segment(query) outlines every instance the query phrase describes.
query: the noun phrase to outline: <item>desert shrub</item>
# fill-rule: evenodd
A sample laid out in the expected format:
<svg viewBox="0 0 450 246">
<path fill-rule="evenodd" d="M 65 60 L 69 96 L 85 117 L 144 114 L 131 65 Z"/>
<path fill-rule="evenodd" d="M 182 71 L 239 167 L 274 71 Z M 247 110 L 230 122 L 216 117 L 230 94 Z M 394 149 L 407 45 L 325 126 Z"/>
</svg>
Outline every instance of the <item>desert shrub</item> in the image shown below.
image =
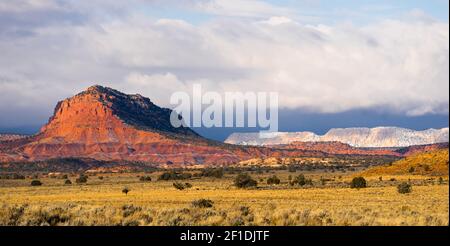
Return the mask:
<svg viewBox="0 0 450 246">
<path fill-rule="evenodd" d="M 444 182 L 443 178 L 441 177 L 439 177 L 438 182 L 441 186 Z"/>
<path fill-rule="evenodd" d="M 391 179 L 389 180 L 393 182 L 397 180 L 395 178 L 391 178 Z"/>
<path fill-rule="evenodd" d="M 61 179 L 68 179 L 68 175 L 66 174 L 65 174 L 61 176 Z"/>
<path fill-rule="evenodd" d="M 397 189 L 400 194 L 404 194 L 409 193 L 412 191 L 412 187 L 409 183 L 405 182 L 400 183 L 397 187 Z"/>
<path fill-rule="evenodd" d="M 355 177 L 351 182 L 351 188 L 358 188 L 356 189 L 362 188 L 366 188 L 367 186 L 367 181 L 362 177 Z"/>
<path fill-rule="evenodd" d="M 166 180 L 164 181 L 173 180 L 177 180 L 190 179 L 192 176 L 192 174 L 188 173 L 176 172 L 173 171 L 169 172 L 165 172 L 161 174 L 158 178 L 158 180 Z"/>
<path fill-rule="evenodd" d="M 243 216 L 247 216 L 251 213 L 250 208 L 251 207 L 245 206 L 241 206 L 239 209 L 242 215 Z"/>
<path fill-rule="evenodd" d="M 15 173 L 13 174 L 12 175 L 12 179 L 25 179 L 25 176 L 20 174 Z"/>
<path fill-rule="evenodd" d="M 41 186 L 42 184 L 43 183 L 39 180 L 32 180 L 31 182 L 31 186 Z"/>
<path fill-rule="evenodd" d="M 214 202 L 212 200 L 206 199 L 198 199 L 200 200 L 195 200 L 192 202 L 192 206 L 200 208 L 208 208 L 213 207 Z"/>
<path fill-rule="evenodd" d="M 87 183 L 88 180 L 88 176 L 84 175 L 85 174 L 80 174 L 80 176 L 74 181 L 79 184 L 86 183 Z"/>
<path fill-rule="evenodd" d="M 409 173 L 413 173 L 415 170 L 415 168 L 414 167 L 410 167 L 408 171 Z"/>
<path fill-rule="evenodd" d="M 176 189 L 180 190 L 184 190 L 185 188 L 184 184 L 178 182 L 174 182 L 176 183 L 173 183 L 173 185 Z"/>
<path fill-rule="evenodd" d="M 128 187 L 124 187 L 122 190 L 122 194 L 123 193 L 126 195 L 131 191 Z"/>
<path fill-rule="evenodd" d="M 11 174 L 6 174 L 0 175 L 0 179 L 25 179 L 25 176 L 17 173 L 13 173 Z"/>
<path fill-rule="evenodd" d="M 245 188 L 256 187 L 258 182 L 251 178 L 251 176 L 245 173 L 242 173 L 237 175 L 234 181 L 235 186 L 239 188 Z"/>
<path fill-rule="evenodd" d="M 142 182 L 148 182 L 152 180 L 150 176 L 142 176 L 138 179 Z"/>
<path fill-rule="evenodd" d="M 98 176 L 99 181 L 100 180 L 103 180 L 105 178 L 102 176 Z"/>
<path fill-rule="evenodd" d="M 185 183 L 184 186 L 185 184 L 185 188 L 192 188 L 192 184 L 190 183 Z"/>
<path fill-rule="evenodd" d="M 71 180 L 67 179 L 66 179 L 64 183 L 66 185 L 71 185 L 72 184 Z"/>
<path fill-rule="evenodd" d="M 276 185 L 280 184 L 280 179 L 276 176 L 274 175 L 270 177 L 267 179 L 267 184 L 272 185 L 272 184 L 276 184 Z"/>
</svg>

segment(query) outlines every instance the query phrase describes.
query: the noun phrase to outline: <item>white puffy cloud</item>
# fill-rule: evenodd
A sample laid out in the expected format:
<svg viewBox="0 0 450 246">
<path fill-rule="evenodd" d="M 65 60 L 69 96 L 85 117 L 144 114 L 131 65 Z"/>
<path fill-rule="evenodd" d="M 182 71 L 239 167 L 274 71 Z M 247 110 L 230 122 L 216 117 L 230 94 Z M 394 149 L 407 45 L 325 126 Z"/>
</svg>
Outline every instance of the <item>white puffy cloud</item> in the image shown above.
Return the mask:
<svg viewBox="0 0 450 246">
<path fill-rule="evenodd" d="M 27 107 L 34 110 L 42 105 L 42 111 L 48 114 L 56 101 L 73 94 L 92 84 L 102 84 L 126 91 L 145 95 L 166 107 L 172 90 L 189 90 L 194 83 L 201 83 L 205 89 L 221 92 L 230 91 L 278 91 L 280 95 L 280 106 L 288 108 L 302 108 L 319 112 L 341 112 L 354 109 L 369 108 L 379 108 L 406 115 L 421 115 L 431 113 L 448 114 L 449 94 L 449 27 L 447 23 L 423 16 L 416 11 L 407 18 L 377 21 L 362 25 L 343 24 L 307 24 L 297 20 L 291 11 L 256 1 L 246 1 L 245 5 L 236 5 L 242 0 L 224 1 L 190 1 L 190 8 L 221 16 L 237 16 L 241 18 L 213 18 L 199 24 L 173 18 L 159 19 L 120 4 L 114 4 L 107 1 L 93 1 L 93 6 L 101 6 L 105 8 L 100 16 L 96 10 L 90 13 L 87 7 L 77 1 L 69 1 L 63 5 L 46 5 L 55 1 L 19 1 L 35 7 L 24 11 L 54 13 L 47 15 L 48 21 L 33 25 L 25 20 L 14 22 L 18 17 L 16 5 L 0 4 L 0 12 L 15 24 L 13 29 L 0 24 L 0 84 L 0 116 L 15 110 L 26 115 Z M 59 23 L 51 20 L 56 17 L 67 21 Z M 0 118 L 0 126 L 6 122 Z M 147 4 L 142 0 L 134 3 Z"/>
<path fill-rule="evenodd" d="M 191 7 L 197 10 L 217 15 L 224 16 L 230 16 L 237 17 L 235 16 L 248 17 L 265 17 L 270 16 L 276 14 L 283 14 L 281 15 L 293 14 L 292 9 L 275 6 L 265 2 L 256 0 L 204 0 L 202 1 L 193 1 Z"/>
</svg>

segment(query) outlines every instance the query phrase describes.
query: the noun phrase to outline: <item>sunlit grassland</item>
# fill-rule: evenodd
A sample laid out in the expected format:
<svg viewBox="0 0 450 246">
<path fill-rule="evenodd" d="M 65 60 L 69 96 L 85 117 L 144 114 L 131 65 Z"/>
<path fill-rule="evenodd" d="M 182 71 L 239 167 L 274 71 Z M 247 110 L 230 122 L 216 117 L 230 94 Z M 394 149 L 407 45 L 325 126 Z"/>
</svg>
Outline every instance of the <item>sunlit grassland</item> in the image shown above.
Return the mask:
<svg viewBox="0 0 450 246">
<path fill-rule="evenodd" d="M 352 179 L 352 174 L 311 173 L 305 175 L 314 179 L 314 186 L 308 188 L 288 185 L 288 175 L 294 176 L 299 174 L 285 171 L 277 171 L 276 175 L 283 181 L 280 185 L 270 186 L 264 181 L 274 173 L 251 174 L 259 183 L 257 189 L 238 189 L 233 186 L 233 175 L 227 174 L 223 179 L 202 178 L 179 181 L 192 183 L 193 187 L 185 190 L 178 190 L 173 187 L 173 181 L 156 181 L 158 173 L 151 174 L 152 182 L 140 182 L 137 176 L 142 174 L 105 174 L 101 180 L 96 176 L 90 176 L 87 184 L 63 185 L 63 180 L 54 178 L 40 178 L 44 186 L 36 187 L 29 186 L 30 180 L 0 180 L 0 224 L 37 225 L 51 224 L 60 225 L 448 225 L 449 207 L 449 194 L 447 182 L 441 185 L 422 176 L 395 176 L 396 181 L 389 181 L 392 177 L 383 177 L 382 181 L 373 178 L 368 180 L 369 187 L 362 189 L 350 189 L 346 184 Z M 413 192 L 408 194 L 398 194 L 396 184 L 402 180 L 408 180 L 413 184 Z M 192 201 L 203 198 L 212 200 L 215 205 L 211 208 L 199 208 L 191 206 Z M 323 185 L 319 182 L 320 176 L 332 180 Z M 130 191 L 126 196 L 122 191 L 123 187 L 128 187 Z"/>
</svg>

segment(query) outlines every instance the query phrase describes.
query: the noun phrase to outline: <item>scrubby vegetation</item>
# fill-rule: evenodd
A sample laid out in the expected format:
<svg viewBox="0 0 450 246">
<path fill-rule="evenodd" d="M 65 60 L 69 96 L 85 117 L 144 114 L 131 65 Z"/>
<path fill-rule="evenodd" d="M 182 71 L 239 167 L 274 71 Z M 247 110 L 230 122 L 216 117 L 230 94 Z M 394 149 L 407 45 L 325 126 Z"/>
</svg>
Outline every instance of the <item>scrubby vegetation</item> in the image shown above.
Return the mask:
<svg viewBox="0 0 450 246">
<path fill-rule="evenodd" d="M 198 199 L 200 200 L 196 200 L 192 202 L 192 206 L 194 207 L 201 208 L 209 208 L 213 207 L 214 202 L 212 200 L 206 199 Z"/>
<path fill-rule="evenodd" d="M 419 175 L 442 176 L 449 176 L 449 168 L 448 164 L 449 158 L 449 149 L 442 149 L 428 152 L 420 153 L 413 155 L 395 162 L 390 165 L 385 165 L 377 167 L 371 168 L 361 173 L 365 176 L 382 175 L 406 175 L 410 174 Z"/>
<path fill-rule="evenodd" d="M 351 184 L 351 188 L 358 188 L 356 189 L 365 188 L 367 187 L 367 181 L 363 178 L 365 177 L 356 177 L 352 179 Z"/>
<path fill-rule="evenodd" d="M 43 183 L 39 180 L 32 180 L 31 182 L 31 186 L 41 186 L 42 184 Z"/>
<path fill-rule="evenodd" d="M 291 181 L 291 185 L 297 185 L 302 186 L 309 185 L 313 185 L 312 179 L 308 179 L 302 174 L 301 174 L 297 176 Z"/>
<path fill-rule="evenodd" d="M 149 176 L 140 176 L 139 179 L 141 182 L 148 182 L 152 181 L 151 177 Z"/>
<path fill-rule="evenodd" d="M 398 192 L 401 194 L 411 193 L 412 191 L 412 187 L 409 183 L 405 182 L 401 182 L 403 183 L 400 183 L 397 187 Z"/>
<path fill-rule="evenodd" d="M 25 179 L 25 176 L 21 174 L 16 173 L 12 173 L 10 174 L 2 174 L 0 175 L 0 179 L 14 179 L 12 180 L 19 179 Z"/>
<path fill-rule="evenodd" d="M 125 187 L 122 189 L 122 193 L 124 193 L 125 195 L 129 195 L 128 194 L 130 191 L 131 190 L 127 187 Z"/>
<path fill-rule="evenodd" d="M 80 177 L 75 173 L 62 173 L 51 175 L 45 173 L 33 174 L 23 174 L 26 179 L 0 179 L 0 225 L 121 225 L 125 226 L 144 225 L 321 225 L 448 225 L 448 187 L 444 184 L 448 184 L 448 176 L 388 175 L 369 177 L 363 177 L 370 186 L 364 189 L 349 189 L 352 179 L 360 174 L 348 172 L 335 168 L 335 172 L 314 170 L 310 171 L 299 170 L 295 173 L 289 172 L 286 164 L 285 168 L 224 167 L 221 179 L 208 174 L 201 176 L 202 170 L 178 169 L 170 171 L 106 173 L 98 174 L 87 172 L 83 175 L 89 175 L 88 185 L 65 185 L 64 174 L 71 182 Z M 163 173 L 190 173 L 194 175 L 190 179 L 156 182 L 141 182 L 140 177 L 147 176 L 156 181 Z M 403 181 L 412 186 L 414 191 L 405 195 L 399 195 L 398 187 Z M 42 185 L 38 187 L 31 187 L 30 182 L 35 179 L 41 180 Z M 244 187 L 254 189 L 236 189 L 236 181 Z M 275 180 L 274 176 L 281 181 L 275 186 L 270 180 Z M 181 192 L 173 184 L 178 183 L 184 188 Z M 212 202 L 201 202 L 201 197 Z M 128 193 L 121 193 L 124 188 L 128 189 Z"/>
<path fill-rule="evenodd" d="M 195 176 L 200 177 L 205 177 L 222 178 L 224 175 L 224 169 L 222 168 L 206 168 L 202 170 L 201 171 L 201 172 L 196 174 Z"/>
<path fill-rule="evenodd" d="M 84 175 L 85 174 L 80 174 L 79 177 L 74 181 L 78 184 L 80 184 L 87 183 L 88 179 L 88 176 Z"/>
<path fill-rule="evenodd" d="M 193 176 L 192 175 L 191 173 L 187 173 L 171 171 L 169 172 L 165 172 L 161 174 L 158 178 L 158 180 L 166 180 L 164 181 L 173 180 L 180 180 L 189 179 Z"/>
<path fill-rule="evenodd" d="M 257 181 L 256 181 L 249 175 L 245 173 L 242 173 L 237 175 L 234 181 L 235 186 L 239 188 L 249 188 L 256 187 L 257 185 Z"/>
<path fill-rule="evenodd" d="M 192 184 L 188 183 L 184 183 L 176 182 L 174 183 L 173 184 L 173 185 L 176 189 L 180 190 L 189 189 L 187 188 L 192 188 Z"/>
<path fill-rule="evenodd" d="M 280 182 L 280 179 L 275 175 L 272 176 L 267 179 L 267 184 L 272 185 L 276 185 L 280 184 L 281 180 Z"/>
</svg>

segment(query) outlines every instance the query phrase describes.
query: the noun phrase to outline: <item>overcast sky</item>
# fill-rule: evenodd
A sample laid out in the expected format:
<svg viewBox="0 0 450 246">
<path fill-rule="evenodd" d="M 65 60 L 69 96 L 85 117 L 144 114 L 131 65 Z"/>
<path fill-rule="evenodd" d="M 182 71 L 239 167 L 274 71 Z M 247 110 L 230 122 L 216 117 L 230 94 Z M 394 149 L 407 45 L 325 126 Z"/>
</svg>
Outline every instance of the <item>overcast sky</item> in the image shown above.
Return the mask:
<svg viewBox="0 0 450 246">
<path fill-rule="evenodd" d="M 279 91 L 280 105 L 285 112 L 296 112 L 300 115 L 308 114 L 333 116 L 342 125 L 355 126 L 354 122 L 347 112 L 374 112 L 368 119 L 381 114 L 398 117 L 403 120 L 361 122 L 367 125 L 384 124 L 404 126 L 405 119 L 418 120 L 411 128 L 439 127 L 448 125 L 449 101 L 449 43 L 448 0 L 410 0 L 382 1 L 339 0 L 333 1 L 311 0 L 258 1 L 254 0 L 137 0 L 125 1 L 91 0 L 0 0 L 0 130 L 42 125 L 52 113 L 56 102 L 72 95 L 93 84 L 105 85 L 130 93 L 140 93 L 161 106 L 168 106 L 170 94 L 175 90 L 190 90 L 193 83 L 201 83 L 205 89 L 217 91 Z M 291 130 L 315 130 L 294 122 L 285 128 Z M 317 122 L 317 127 L 324 127 L 324 122 Z M 328 117 L 325 125 L 331 125 Z"/>
</svg>

